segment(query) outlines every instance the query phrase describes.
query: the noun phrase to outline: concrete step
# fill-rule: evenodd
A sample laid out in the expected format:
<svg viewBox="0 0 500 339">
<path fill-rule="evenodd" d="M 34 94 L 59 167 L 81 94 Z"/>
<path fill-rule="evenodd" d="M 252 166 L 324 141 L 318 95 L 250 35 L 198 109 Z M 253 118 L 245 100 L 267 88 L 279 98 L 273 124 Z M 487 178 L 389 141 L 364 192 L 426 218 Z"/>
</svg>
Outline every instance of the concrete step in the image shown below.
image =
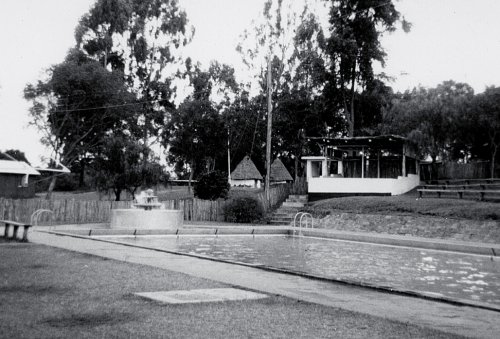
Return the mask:
<svg viewBox="0 0 500 339">
<path fill-rule="evenodd" d="M 291 202 L 285 201 L 282 205 L 282 207 L 292 207 L 301 208 L 305 206 L 304 203 L 298 202 Z"/>
<path fill-rule="evenodd" d="M 291 217 L 281 217 L 271 216 L 271 219 L 269 220 L 284 221 L 291 221 L 295 218 Z"/>
<path fill-rule="evenodd" d="M 294 196 L 289 196 L 286 200 L 286 201 L 299 202 L 307 203 L 308 202 L 308 198 L 307 196 L 301 197 L 303 196 L 292 197 Z"/>
<path fill-rule="evenodd" d="M 294 217 L 296 213 L 272 213 L 271 216 L 277 218 L 292 218 Z"/>
<path fill-rule="evenodd" d="M 308 199 L 308 195 L 292 195 L 294 194 L 287 196 L 290 198 L 299 199 L 303 199 L 307 200 Z"/>
</svg>

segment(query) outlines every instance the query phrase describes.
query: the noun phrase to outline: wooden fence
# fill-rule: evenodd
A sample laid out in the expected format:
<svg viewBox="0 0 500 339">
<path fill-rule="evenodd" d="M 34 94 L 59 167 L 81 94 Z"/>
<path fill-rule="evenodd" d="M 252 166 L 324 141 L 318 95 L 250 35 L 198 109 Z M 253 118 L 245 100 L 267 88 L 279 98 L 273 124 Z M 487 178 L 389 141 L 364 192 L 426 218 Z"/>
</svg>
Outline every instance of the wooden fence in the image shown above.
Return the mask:
<svg viewBox="0 0 500 339">
<path fill-rule="evenodd" d="M 31 216 L 36 210 L 43 209 L 51 210 L 53 214 L 43 213 L 39 219 L 38 225 L 61 224 L 110 223 L 111 209 L 132 208 L 132 201 L 100 201 L 68 200 L 22 199 L 17 200 L 0 198 L 0 219 L 29 223 Z M 187 199 L 167 200 L 162 202 L 167 209 L 179 209 L 184 211 L 184 219 L 188 221 L 224 221 L 223 208 L 232 198 L 225 200 L 210 201 L 193 198 Z M 246 196 L 251 196 L 260 201 L 265 211 L 267 211 L 284 201 L 292 189 L 292 185 L 276 185 L 271 188 L 270 193 L 270 203 L 266 205 L 265 194 L 263 191 L 259 192 L 249 192 Z"/>
<path fill-rule="evenodd" d="M 106 223 L 110 221 L 111 209 L 122 208 L 131 208 L 131 201 L 92 201 L 70 200 L 21 199 L 6 199 L 0 198 L 0 218 L 3 219 L 29 223 L 31 216 L 36 210 L 43 209 L 51 210 L 52 214 L 46 213 L 42 214 L 39 219 L 39 224 L 69 224 L 92 223 Z"/>
<path fill-rule="evenodd" d="M 433 178 L 432 171 L 432 164 L 428 163 L 424 163 L 420 165 L 420 179 L 425 181 L 447 179 L 476 179 L 491 178 L 490 161 L 482 161 L 480 162 L 474 162 L 463 164 L 464 163 L 444 162 L 435 164 L 436 168 L 436 172 Z"/>
</svg>

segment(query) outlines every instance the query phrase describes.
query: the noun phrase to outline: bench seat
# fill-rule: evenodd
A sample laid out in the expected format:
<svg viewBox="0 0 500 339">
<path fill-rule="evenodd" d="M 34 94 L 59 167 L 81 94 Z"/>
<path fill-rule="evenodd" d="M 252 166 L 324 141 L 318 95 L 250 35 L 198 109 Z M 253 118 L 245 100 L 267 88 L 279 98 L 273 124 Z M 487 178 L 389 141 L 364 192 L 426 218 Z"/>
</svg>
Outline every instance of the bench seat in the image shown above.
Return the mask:
<svg viewBox="0 0 500 339">
<path fill-rule="evenodd" d="M 442 193 L 456 193 L 460 199 L 462 199 L 464 193 L 479 194 L 480 196 L 480 201 L 484 200 L 484 197 L 486 194 L 491 195 L 498 195 L 500 194 L 500 190 L 486 189 L 443 189 L 427 188 L 424 188 L 416 190 L 419 192 L 419 197 L 422 198 L 424 192 L 429 193 L 437 193 L 438 197 L 440 198 Z"/>
<path fill-rule="evenodd" d="M 0 223 L 2 223 L 5 225 L 5 229 L 4 238 L 9 239 L 17 240 L 18 239 L 17 235 L 19 227 L 23 227 L 23 233 L 22 238 L 19 240 L 23 242 L 28 242 L 28 231 L 29 229 L 32 225 L 9 220 L 0 220 Z M 13 234 L 11 238 L 8 237 L 9 233 L 9 229 L 12 225 L 13 229 Z"/>
</svg>

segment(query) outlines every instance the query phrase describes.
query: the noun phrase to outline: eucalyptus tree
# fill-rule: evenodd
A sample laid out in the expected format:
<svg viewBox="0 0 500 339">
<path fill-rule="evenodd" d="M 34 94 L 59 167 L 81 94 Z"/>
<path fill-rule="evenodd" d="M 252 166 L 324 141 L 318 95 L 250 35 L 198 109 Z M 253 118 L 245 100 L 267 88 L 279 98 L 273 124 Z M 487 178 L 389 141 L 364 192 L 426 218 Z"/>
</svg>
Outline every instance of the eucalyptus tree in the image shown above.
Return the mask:
<svg viewBox="0 0 500 339">
<path fill-rule="evenodd" d="M 132 107 L 135 99 L 129 92 L 123 78 L 123 74 L 120 70 L 109 71 L 96 61 L 90 59 L 79 50 L 72 49 L 63 62 L 50 68 L 47 73 L 47 79 L 34 84 L 29 84 L 25 87 L 24 96 L 32 105 L 30 109 L 31 123 L 42 132 L 42 143 L 50 148 L 52 152 L 52 158 L 70 167 L 77 161 L 82 175 L 88 159 L 94 157 L 105 136 L 117 129 L 128 130 L 135 127 L 130 122 L 133 117 Z M 55 184 L 55 176 L 49 188 L 49 195 Z"/>
<path fill-rule="evenodd" d="M 165 123 L 165 118 L 175 108 L 173 102 L 175 95 L 175 89 L 174 80 L 182 63 L 180 51 L 190 40 L 194 31 L 188 24 L 186 13 L 180 8 L 177 0 L 98 0 L 88 13 L 82 17 L 76 31 L 75 36 L 78 46 L 91 57 L 100 62 L 107 68 L 123 70 L 127 83 L 141 105 L 136 107 L 137 111 L 137 124 L 142 127 L 142 135 L 144 146 L 158 141 L 160 130 Z M 145 152 L 150 148 L 146 147 Z"/>
<path fill-rule="evenodd" d="M 295 172 L 297 175 L 301 156 L 305 150 L 306 142 L 305 135 L 325 134 L 327 130 L 338 128 L 339 124 L 323 107 L 317 100 L 324 85 L 326 70 L 325 40 L 324 29 L 319 16 L 322 8 L 325 12 L 324 2 L 311 0 L 303 2 L 275 0 L 267 0 L 264 5 L 261 20 L 254 22 L 251 28 L 245 32 L 237 49 L 241 54 L 244 62 L 253 74 L 259 93 L 250 103 L 267 97 L 266 72 L 270 60 L 272 79 L 272 99 L 274 115 L 273 141 L 273 155 L 293 158 Z M 255 122 L 255 135 L 257 135 L 258 120 Z M 246 111 L 239 108 L 240 113 Z M 252 137 L 252 145 L 256 143 Z"/>
<path fill-rule="evenodd" d="M 461 120 L 474 97 L 474 91 L 468 84 L 451 81 L 446 81 L 433 88 L 424 88 L 420 87 L 395 96 L 390 108 L 384 112 L 382 132 L 399 134 L 409 138 L 417 145 L 422 158 L 430 156 L 434 165 L 438 158 L 445 159 L 450 157 L 450 149 L 457 140 L 464 137 L 458 133 Z"/>
<path fill-rule="evenodd" d="M 144 152 L 144 146 L 131 139 L 126 134 L 120 133 L 116 134 L 111 134 L 105 138 L 100 149 L 100 155 L 94 161 L 92 170 L 94 183 L 98 190 L 104 192 L 112 191 L 115 195 L 115 200 L 120 202 L 122 192 L 127 191 L 134 199 L 136 191 L 140 187 L 146 187 L 158 184 L 166 176 L 163 168 L 156 159 L 151 160 L 145 165 L 142 160 Z"/>
<path fill-rule="evenodd" d="M 359 98 L 357 94 L 362 92 L 372 84 L 377 77 L 374 73 L 373 62 L 380 62 L 383 66 L 386 58 L 386 54 L 380 42 L 383 33 L 395 31 L 400 22 L 404 31 L 408 32 L 411 26 L 396 8 L 393 0 L 335 0 L 328 2 L 331 4 L 329 14 L 329 33 L 326 42 L 326 50 L 328 67 L 326 76 L 325 87 L 322 93 L 323 100 L 330 111 L 341 113 L 345 118 L 347 126 L 347 135 L 354 136 L 359 125 L 355 118 L 356 100 Z"/>
<path fill-rule="evenodd" d="M 234 77 L 234 70 L 229 66 L 213 61 L 207 70 L 203 70 L 200 64 L 193 64 L 189 58 L 186 63 L 186 71 L 184 76 L 188 81 L 192 92 L 171 115 L 162 135 L 163 144 L 169 150 L 168 159 L 172 164 L 178 164 L 176 170 L 180 172 L 189 171 L 189 187 L 191 187 L 191 180 L 204 172 L 225 169 L 225 154 L 228 135 L 222 114 L 231 102 L 230 94 L 237 94 L 238 86 Z"/>
<path fill-rule="evenodd" d="M 496 171 L 498 163 L 500 144 L 500 87 L 488 87 L 483 93 L 477 94 L 473 101 L 469 114 L 468 125 L 464 126 L 464 130 L 469 132 L 475 140 L 474 145 L 478 151 L 482 148 L 486 149 L 489 154 L 490 166 L 490 172 L 492 179 L 498 174 Z"/>
</svg>

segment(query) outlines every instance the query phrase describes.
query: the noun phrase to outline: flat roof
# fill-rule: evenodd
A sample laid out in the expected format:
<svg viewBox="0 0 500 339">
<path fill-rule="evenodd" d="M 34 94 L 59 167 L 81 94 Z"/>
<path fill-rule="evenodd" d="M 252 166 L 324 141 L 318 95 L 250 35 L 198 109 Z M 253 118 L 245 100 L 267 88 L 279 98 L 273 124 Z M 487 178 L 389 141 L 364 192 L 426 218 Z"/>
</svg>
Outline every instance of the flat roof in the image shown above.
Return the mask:
<svg viewBox="0 0 500 339">
<path fill-rule="evenodd" d="M 315 141 L 323 145 L 332 146 L 336 146 L 340 149 L 345 148 L 360 148 L 364 147 L 377 148 L 395 148 L 401 146 L 406 143 L 410 143 L 408 139 L 401 136 L 395 135 L 382 135 L 378 136 L 369 136 L 347 137 L 336 138 L 328 137 L 308 137 L 307 140 L 310 141 Z"/>
</svg>

